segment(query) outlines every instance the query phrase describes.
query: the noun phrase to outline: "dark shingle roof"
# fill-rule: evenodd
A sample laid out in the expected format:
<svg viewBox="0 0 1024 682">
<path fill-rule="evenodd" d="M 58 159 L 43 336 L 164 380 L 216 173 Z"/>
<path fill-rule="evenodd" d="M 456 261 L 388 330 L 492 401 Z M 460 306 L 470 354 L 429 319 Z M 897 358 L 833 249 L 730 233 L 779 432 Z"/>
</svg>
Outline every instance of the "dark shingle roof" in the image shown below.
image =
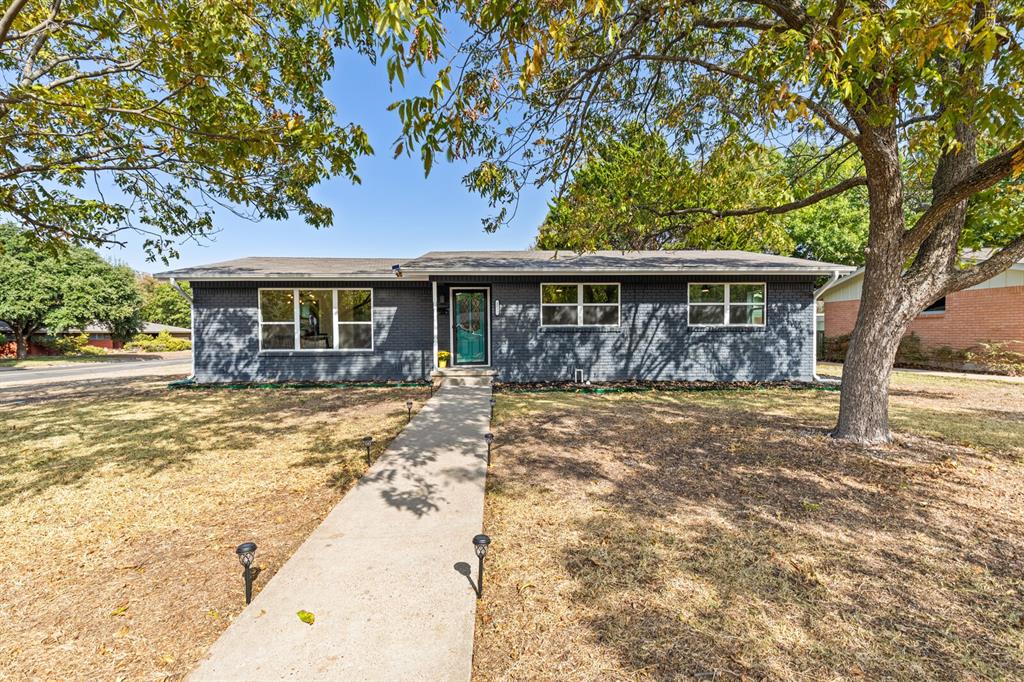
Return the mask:
<svg viewBox="0 0 1024 682">
<path fill-rule="evenodd" d="M 434 251 L 413 259 L 251 257 L 158 273 L 156 277 L 166 279 L 172 277 L 184 280 L 233 279 L 261 280 L 282 279 L 388 278 L 394 276 L 392 266 L 400 263 L 403 273 L 411 278 L 423 279 L 432 274 L 549 274 L 553 273 L 648 274 L 742 273 L 759 274 L 828 274 L 854 270 L 847 266 L 753 252 L 677 250 L 659 251 L 602 251 L 580 254 L 564 251 L 523 250 L 519 251 Z"/>
<path fill-rule="evenodd" d="M 601 251 L 581 254 L 565 251 L 471 251 L 431 252 L 403 264 L 403 269 L 408 272 L 481 273 L 503 273 L 510 274 L 563 272 L 568 273 L 698 273 L 718 272 L 737 273 L 748 272 L 761 274 L 795 272 L 812 274 L 854 270 L 852 267 L 789 257 L 742 251 L 663 250 L 659 251 Z"/>
<path fill-rule="evenodd" d="M 391 267 L 406 260 L 398 258 L 309 258 L 287 257 L 249 257 L 157 273 L 155 277 L 165 279 L 172 277 L 184 280 L 225 279 L 261 279 L 320 278 L 328 279 L 339 277 L 364 276 L 368 278 L 393 277 Z"/>
</svg>

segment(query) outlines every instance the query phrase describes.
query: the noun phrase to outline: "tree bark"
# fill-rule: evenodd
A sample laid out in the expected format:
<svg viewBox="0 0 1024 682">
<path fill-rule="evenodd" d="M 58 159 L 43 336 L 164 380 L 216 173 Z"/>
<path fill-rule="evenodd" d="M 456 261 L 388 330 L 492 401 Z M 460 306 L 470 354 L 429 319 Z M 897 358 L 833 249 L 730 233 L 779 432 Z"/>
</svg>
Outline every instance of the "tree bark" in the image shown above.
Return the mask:
<svg viewBox="0 0 1024 682">
<path fill-rule="evenodd" d="M 27 358 L 28 352 L 29 336 L 25 334 L 23 329 L 18 326 L 15 330 L 16 357 L 20 360 Z"/>
<path fill-rule="evenodd" d="M 864 126 L 858 143 L 865 166 L 868 184 L 870 226 L 860 307 L 844 365 L 839 417 L 832 436 L 862 445 L 869 445 L 887 441 L 890 437 L 888 418 L 888 384 L 899 342 L 911 318 L 906 314 L 911 304 L 902 279 L 901 238 L 904 230 L 903 191 L 897 132 L 894 126 L 879 129 Z"/>
</svg>

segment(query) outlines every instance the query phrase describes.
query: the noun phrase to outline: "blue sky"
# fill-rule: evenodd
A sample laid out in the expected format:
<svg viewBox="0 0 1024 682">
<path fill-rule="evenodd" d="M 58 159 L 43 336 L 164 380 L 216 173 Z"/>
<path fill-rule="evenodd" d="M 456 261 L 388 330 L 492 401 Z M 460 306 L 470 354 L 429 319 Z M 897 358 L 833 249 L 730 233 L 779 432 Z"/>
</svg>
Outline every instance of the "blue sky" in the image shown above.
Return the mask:
<svg viewBox="0 0 1024 682">
<path fill-rule="evenodd" d="M 480 219 L 492 213 L 485 201 L 465 190 L 460 180 L 470 166 L 436 162 L 429 178 L 424 178 L 419 156 L 392 159 L 391 144 L 399 132 L 398 115 L 385 109 L 403 93 L 389 91 L 383 61 L 375 67 L 356 55 L 339 55 L 333 78 L 326 89 L 336 106 L 338 122 L 354 121 L 365 127 L 376 154 L 361 160 L 359 167 L 362 185 L 353 185 L 343 177 L 330 180 L 315 188 L 314 199 L 334 209 L 334 226 L 317 231 L 296 217 L 285 221 L 250 222 L 225 211 L 218 212 L 216 223 L 219 230 L 212 241 L 200 245 L 187 243 L 180 246 L 181 257 L 170 266 L 181 267 L 247 256 L 410 257 L 431 250 L 498 249 L 528 248 L 545 213 L 550 191 L 532 189 L 523 195 L 515 220 L 495 234 L 484 233 Z M 147 262 L 140 238 L 128 237 L 127 247 L 104 250 L 105 256 L 146 273 L 167 269 L 159 262 Z"/>
</svg>

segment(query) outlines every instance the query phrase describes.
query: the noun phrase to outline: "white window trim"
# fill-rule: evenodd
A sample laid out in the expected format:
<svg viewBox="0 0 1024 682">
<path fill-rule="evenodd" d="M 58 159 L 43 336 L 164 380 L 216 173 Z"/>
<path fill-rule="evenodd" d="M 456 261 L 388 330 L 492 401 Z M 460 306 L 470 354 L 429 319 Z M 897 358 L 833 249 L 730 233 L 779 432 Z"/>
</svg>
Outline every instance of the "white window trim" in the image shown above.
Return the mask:
<svg viewBox="0 0 1024 682">
<path fill-rule="evenodd" d="M 311 287 L 301 288 L 279 287 L 260 287 L 258 291 L 257 309 L 258 313 L 258 342 L 259 352 L 276 353 L 369 353 L 375 351 L 375 339 L 373 315 L 375 303 L 373 287 L 345 287 L 337 288 Z M 300 348 L 301 338 L 301 325 L 299 321 L 300 304 L 299 291 L 330 291 L 332 295 L 332 348 Z M 339 321 L 338 291 L 366 291 L 370 291 L 370 321 Z M 293 296 L 293 321 L 272 321 L 264 322 L 262 315 L 262 291 L 291 291 Z M 265 324 L 289 324 L 293 326 L 293 348 L 289 349 L 274 348 L 265 350 L 262 345 L 262 329 Z M 367 348 L 339 348 L 339 325 L 369 325 L 371 330 L 371 346 Z"/>
<path fill-rule="evenodd" d="M 622 287 L 620 282 L 614 281 L 606 281 L 602 282 L 541 282 L 539 288 L 541 310 L 540 311 L 540 327 L 560 329 L 581 327 L 590 328 L 615 328 L 621 326 Z M 583 303 L 583 286 L 610 286 L 615 285 L 618 290 L 618 303 Z M 588 307 L 609 306 L 614 304 L 617 309 L 617 318 L 615 324 L 583 324 L 583 308 Z M 545 324 L 543 313 L 544 307 L 565 307 L 575 305 L 577 309 L 577 324 Z M 577 286 L 577 303 L 544 303 L 543 290 L 544 286 Z"/>
<path fill-rule="evenodd" d="M 766 326 L 768 317 L 768 290 L 766 282 L 761 281 L 755 282 L 688 282 L 686 286 L 687 298 L 687 326 L 698 328 L 762 328 Z M 752 307 L 760 305 L 764 308 L 763 323 L 750 323 L 730 324 L 731 306 L 731 285 L 759 285 L 763 287 L 764 293 L 764 303 L 739 303 L 735 305 L 745 305 Z M 690 301 L 689 288 L 693 286 L 703 286 L 725 286 L 725 301 L 721 303 L 694 303 Z M 696 307 L 725 307 L 724 322 L 719 324 L 701 323 L 692 322 L 692 309 Z"/>
</svg>

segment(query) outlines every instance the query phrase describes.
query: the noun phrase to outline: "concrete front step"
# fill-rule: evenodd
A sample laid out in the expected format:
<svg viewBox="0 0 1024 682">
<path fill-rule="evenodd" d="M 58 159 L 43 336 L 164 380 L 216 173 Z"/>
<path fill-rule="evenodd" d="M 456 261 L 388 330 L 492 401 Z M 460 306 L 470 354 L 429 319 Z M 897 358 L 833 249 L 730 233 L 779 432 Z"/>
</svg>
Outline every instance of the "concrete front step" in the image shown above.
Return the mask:
<svg viewBox="0 0 1024 682">
<path fill-rule="evenodd" d="M 495 372 L 492 368 L 481 367 L 451 367 L 434 370 L 431 375 L 432 381 L 436 388 L 442 385 L 451 386 L 491 386 Z"/>
</svg>

